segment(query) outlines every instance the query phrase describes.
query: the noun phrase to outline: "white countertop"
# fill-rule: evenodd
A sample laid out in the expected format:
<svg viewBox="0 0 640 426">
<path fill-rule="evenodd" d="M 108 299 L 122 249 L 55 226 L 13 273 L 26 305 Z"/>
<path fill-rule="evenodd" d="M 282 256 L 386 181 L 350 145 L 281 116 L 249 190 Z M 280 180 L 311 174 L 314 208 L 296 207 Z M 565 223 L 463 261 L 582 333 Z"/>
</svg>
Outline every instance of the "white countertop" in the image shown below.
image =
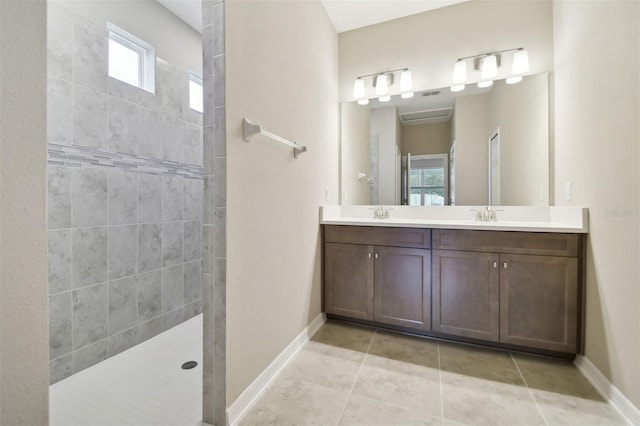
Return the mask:
<svg viewBox="0 0 640 426">
<path fill-rule="evenodd" d="M 320 224 L 368 226 L 457 229 L 507 231 L 578 233 L 588 233 L 588 209 L 580 207 L 496 206 L 490 208 L 497 210 L 497 221 L 493 222 L 475 221 L 475 210 L 482 210 L 486 206 L 454 206 L 432 207 L 392 206 L 382 206 L 386 209 L 390 209 L 389 218 L 381 219 L 373 219 L 373 212 L 377 206 L 350 206 L 326 205 L 321 207 L 320 216 Z"/>
</svg>

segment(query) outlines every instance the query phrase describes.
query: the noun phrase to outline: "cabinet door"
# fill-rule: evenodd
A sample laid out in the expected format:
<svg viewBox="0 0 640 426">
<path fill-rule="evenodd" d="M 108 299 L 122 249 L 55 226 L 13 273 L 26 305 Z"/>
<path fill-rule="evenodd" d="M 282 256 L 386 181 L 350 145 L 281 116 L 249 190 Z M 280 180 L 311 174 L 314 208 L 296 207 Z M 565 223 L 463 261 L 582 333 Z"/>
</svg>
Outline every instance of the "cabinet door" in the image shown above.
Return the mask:
<svg viewBox="0 0 640 426">
<path fill-rule="evenodd" d="M 448 334 L 493 341 L 499 341 L 499 271 L 498 267 L 499 255 L 492 253 L 482 253 L 458 251 L 433 250 L 433 304 L 433 330 Z"/>
<path fill-rule="evenodd" d="M 502 342 L 550 350 L 575 353 L 577 349 L 578 282 L 578 263 L 576 258 L 526 255 L 501 255 L 500 276 L 500 301 L 501 305 L 500 340 Z"/>
<path fill-rule="evenodd" d="M 335 243 L 326 243 L 324 254 L 324 301 L 326 313 L 360 319 L 373 320 L 373 246 Z"/>
<path fill-rule="evenodd" d="M 424 330 L 431 329 L 430 296 L 430 251 L 421 249 L 386 247 L 377 246 L 373 248 L 375 252 L 374 295 L 374 320 L 379 322 Z"/>
</svg>

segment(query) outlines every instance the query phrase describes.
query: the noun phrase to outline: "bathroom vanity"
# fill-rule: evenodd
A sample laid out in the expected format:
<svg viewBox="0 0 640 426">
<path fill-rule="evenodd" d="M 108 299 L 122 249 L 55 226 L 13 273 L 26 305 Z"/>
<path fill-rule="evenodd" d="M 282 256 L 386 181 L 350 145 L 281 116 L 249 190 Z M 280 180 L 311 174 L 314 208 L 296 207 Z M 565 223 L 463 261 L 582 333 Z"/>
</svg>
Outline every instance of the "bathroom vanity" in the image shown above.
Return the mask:
<svg viewBox="0 0 640 426">
<path fill-rule="evenodd" d="M 476 222 L 468 207 L 414 207 L 396 206 L 387 219 L 375 219 L 367 206 L 324 206 L 322 210 L 324 309 L 328 316 L 423 335 L 572 358 L 582 351 L 584 288 L 583 257 L 587 224 L 587 209 L 565 207 L 501 207 L 497 222 Z"/>
</svg>

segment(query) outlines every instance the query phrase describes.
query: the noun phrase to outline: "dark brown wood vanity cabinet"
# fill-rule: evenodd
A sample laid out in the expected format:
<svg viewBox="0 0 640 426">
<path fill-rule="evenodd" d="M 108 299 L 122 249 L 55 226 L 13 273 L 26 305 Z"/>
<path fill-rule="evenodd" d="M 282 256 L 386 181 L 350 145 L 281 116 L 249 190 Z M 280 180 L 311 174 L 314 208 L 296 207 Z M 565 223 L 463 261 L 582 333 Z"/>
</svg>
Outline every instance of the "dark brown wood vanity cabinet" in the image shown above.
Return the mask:
<svg viewBox="0 0 640 426">
<path fill-rule="evenodd" d="M 431 273 L 430 230 L 402 228 L 357 227 L 326 225 L 324 231 L 324 309 L 329 314 L 419 330 L 429 330 L 431 326 L 431 296 L 430 285 Z"/>
<path fill-rule="evenodd" d="M 580 306 L 579 275 L 579 258 L 581 251 L 581 236 L 576 234 L 478 231 L 463 230 L 433 230 L 433 330 L 440 333 L 538 349 L 576 354 L 579 350 L 579 310 Z"/>
</svg>

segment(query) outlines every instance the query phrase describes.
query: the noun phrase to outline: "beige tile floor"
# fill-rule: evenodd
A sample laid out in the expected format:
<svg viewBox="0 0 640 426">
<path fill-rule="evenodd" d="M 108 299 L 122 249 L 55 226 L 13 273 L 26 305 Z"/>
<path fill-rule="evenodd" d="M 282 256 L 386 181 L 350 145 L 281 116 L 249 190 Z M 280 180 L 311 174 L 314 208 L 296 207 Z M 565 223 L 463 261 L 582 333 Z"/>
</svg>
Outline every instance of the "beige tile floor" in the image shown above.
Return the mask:
<svg viewBox="0 0 640 426">
<path fill-rule="evenodd" d="M 492 425 L 626 425 L 625 421 L 616 410 L 605 402 L 572 363 L 546 359 L 418 338 L 379 330 L 329 321 L 316 334 L 296 355 L 242 420 L 240 425 Z"/>
</svg>

